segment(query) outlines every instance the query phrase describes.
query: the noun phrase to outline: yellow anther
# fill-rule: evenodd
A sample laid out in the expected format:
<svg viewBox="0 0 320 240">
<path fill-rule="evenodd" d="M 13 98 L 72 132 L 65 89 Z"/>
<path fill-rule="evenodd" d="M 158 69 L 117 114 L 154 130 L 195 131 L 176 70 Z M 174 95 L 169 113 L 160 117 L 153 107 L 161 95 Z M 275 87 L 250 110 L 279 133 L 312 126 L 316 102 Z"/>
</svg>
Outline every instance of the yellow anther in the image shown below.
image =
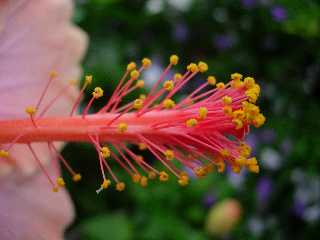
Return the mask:
<svg viewBox="0 0 320 240">
<path fill-rule="evenodd" d="M 9 157 L 9 152 L 4 150 L 0 150 L 0 157 L 5 158 Z"/>
<path fill-rule="evenodd" d="M 25 112 L 30 115 L 34 115 L 36 112 L 37 111 L 35 107 L 31 106 L 27 106 L 29 107 L 26 107 Z"/>
<path fill-rule="evenodd" d="M 169 180 L 169 176 L 166 172 L 162 171 L 161 171 L 159 175 L 159 180 L 163 182 L 168 181 Z"/>
<path fill-rule="evenodd" d="M 245 163 L 247 166 L 252 165 L 257 165 L 258 163 L 256 158 L 254 157 L 247 159 Z"/>
<path fill-rule="evenodd" d="M 91 84 L 93 79 L 92 75 L 86 75 L 85 78 L 84 82 L 86 85 L 90 85 Z"/>
<path fill-rule="evenodd" d="M 183 74 L 177 73 L 174 75 L 174 80 L 178 81 L 182 79 L 183 76 L 181 75 Z"/>
<path fill-rule="evenodd" d="M 130 72 L 130 75 L 131 79 L 135 79 L 133 80 L 138 79 L 139 75 L 140 77 L 140 72 L 136 70 L 134 70 Z"/>
<path fill-rule="evenodd" d="M 230 106 L 225 106 L 223 107 L 223 111 L 227 116 L 231 116 L 232 114 L 232 107 Z"/>
<path fill-rule="evenodd" d="M 101 97 L 102 97 L 104 92 L 102 88 L 98 87 L 95 87 L 93 93 L 92 92 L 93 97 L 97 99 Z"/>
<path fill-rule="evenodd" d="M 57 187 L 53 187 L 52 190 L 54 192 L 58 192 L 59 190 L 59 188 Z"/>
<path fill-rule="evenodd" d="M 224 158 L 226 158 L 230 156 L 230 153 L 228 149 L 224 149 L 220 150 L 220 155 Z"/>
<path fill-rule="evenodd" d="M 186 126 L 190 128 L 193 127 L 195 127 L 198 123 L 197 119 L 193 118 L 189 119 L 186 121 Z"/>
<path fill-rule="evenodd" d="M 214 86 L 216 83 L 216 78 L 213 76 L 208 76 L 207 81 L 209 85 Z"/>
<path fill-rule="evenodd" d="M 224 161 L 220 161 L 216 164 L 217 166 L 217 170 L 219 173 L 223 173 L 225 170 L 225 162 Z"/>
<path fill-rule="evenodd" d="M 127 71 L 131 71 L 135 69 L 136 67 L 136 63 L 134 62 L 130 62 L 127 66 Z"/>
<path fill-rule="evenodd" d="M 144 176 L 142 176 L 140 180 L 140 185 L 143 187 L 147 187 L 148 185 L 148 178 Z"/>
<path fill-rule="evenodd" d="M 206 168 L 200 167 L 198 167 L 194 169 L 194 172 L 197 177 L 204 177 L 207 173 L 205 169 Z"/>
<path fill-rule="evenodd" d="M 154 180 L 152 179 L 156 179 L 157 175 L 156 172 L 152 171 L 149 171 L 148 174 L 148 178 Z"/>
<path fill-rule="evenodd" d="M 132 180 L 134 183 L 138 183 L 140 181 L 141 177 L 141 175 L 137 173 L 136 173 L 132 175 Z"/>
<path fill-rule="evenodd" d="M 234 80 L 232 81 L 231 82 L 231 87 L 237 89 L 241 88 L 245 85 L 244 84 L 243 82 L 239 80 L 239 81 Z"/>
<path fill-rule="evenodd" d="M 119 123 L 117 129 L 118 127 L 118 132 L 123 133 L 127 131 L 128 127 L 129 126 L 125 123 Z"/>
<path fill-rule="evenodd" d="M 102 184 L 101 185 L 102 190 L 103 189 L 107 189 L 111 184 L 111 181 L 108 179 L 104 179 Z"/>
<path fill-rule="evenodd" d="M 75 182 L 79 182 L 82 178 L 81 174 L 77 173 L 78 174 L 74 174 L 72 178 L 73 181 Z"/>
<path fill-rule="evenodd" d="M 143 100 L 141 99 L 135 99 L 133 103 L 133 108 L 138 110 L 142 108 L 143 106 Z"/>
<path fill-rule="evenodd" d="M 200 119 L 202 120 L 205 119 L 207 116 L 208 111 L 206 107 L 200 107 L 198 111 L 199 120 Z"/>
<path fill-rule="evenodd" d="M 193 73 L 194 73 L 199 71 L 198 65 L 194 63 L 190 63 L 187 67 L 187 70 Z"/>
<path fill-rule="evenodd" d="M 171 55 L 170 58 L 170 64 L 175 65 L 177 65 L 179 60 L 179 57 L 176 55 Z"/>
<path fill-rule="evenodd" d="M 239 109 L 240 110 L 235 110 L 232 114 L 233 117 L 236 118 L 241 119 L 239 120 L 244 120 L 245 118 L 245 112 L 244 111 Z"/>
<path fill-rule="evenodd" d="M 241 156 L 235 159 L 235 163 L 240 166 L 244 166 L 246 164 L 246 160 L 245 157 Z"/>
<path fill-rule="evenodd" d="M 146 95 L 144 94 L 140 94 L 139 97 L 141 100 L 145 100 L 146 99 Z"/>
<path fill-rule="evenodd" d="M 198 64 L 199 71 L 202 73 L 206 72 L 208 70 L 208 66 L 207 63 L 200 61 Z"/>
<path fill-rule="evenodd" d="M 140 143 L 138 144 L 139 150 L 141 150 L 142 151 L 147 149 L 147 147 L 145 143 Z"/>
<path fill-rule="evenodd" d="M 239 119 L 236 118 L 232 120 L 232 122 L 235 126 L 235 129 L 239 130 L 240 129 L 243 127 L 243 122 Z"/>
<path fill-rule="evenodd" d="M 260 169 L 258 165 L 249 165 L 248 168 L 249 171 L 255 173 L 259 173 L 260 171 Z"/>
<path fill-rule="evenodd" d="M 250 77 L 246 77 L 244 80 L 244 84 L 247 89 L 250 89 L 255 86 L 255 82 L 254 78 Z"/>
<path fill-rule="evenodd" d="M 243 75 L 239 73 L 235 73 L 231 74 L 231 79 L 236 81 L 240 81 L 242 79 Z"/>
<path fill-rule="evenodd" d="M 126 186 L 124 182 L 118 182 L 116 185 L 116 189 L 117 191 L 121 191 L 125 190 L 125 188 Z"/>
<path fill-rule="evenodd" d="M 189 177 L 188 176 L 183 174 L 182 176 L 181 174 L 178 180 L 179 185 L 181 186 L 185 186 L 189 184 Z"/>
<path fill-rule="evenodd" d="M 62 177 L 58 177 L 56 180 L 57 185 L 60 187 L 64 187 L 65 186 L 65 182 L 63 178 Z"/>
<path fill-rule="evenodd" d="M 55 78 L 59 75 L 58 74 L 56 71 L 52 71 L 49 73 L 49 77 L 51 78 Z"/>
<path fill-rule="evenodd" d="M 265 123 L 266 119 L 264 115 L 260 113 L 261 114 L 259 114 L 254 118 L 252 122 L 254 126 L 258 128 L 259 127 L 263 125 Z"/>
<path fill-rule="evenodd" d="M 216 84 L 216 88 L 219 89 L 224 89 L 225 88 L 225 84 L 221 82 L 220 82 Z"/>
<path fill-rule="evenodd" d="M 163 102 L 163 107 L 166 109 L 171 109 L 175 107 L 175 102 L 171 99 L 165 99 Z"/>
<path fill-rule="evenodd" d="M 240 155 L 245 158 L 249 157 L 251 153 L 251 147 L 248 145 L 244 143 L 240 145 Z"/>
<path fill-rule="evenodd" d="M 222 99 L 223 104 L 228 105 L 230 105 L 232 102 L 232 97 L 228 96 L 224 96 Z"/>
<path fill-rule="evenodd" d="M 145 69 L 149 68 L 152 64 L 152 61 L 148 58 L 143 58 L 142 60 L 142 64 Z"/>
<path fill-rule="evenodd" d="M 231 168 L 232 172 L 235 172 L 233 173 L 239 174 L 241 170 L 241 167 L 238 165 L 232 165 Z"/>
<path fill-rule="evenodd" d="M 168 80 L 163 83 L 163 88 L 168 91 L 170 91 L 174 88 L 174 84 L 172 80 Z"/>
<path fill-rule="evenodd" d="M 248 98 L 249 102 L 254 103 L 257 101 L 258 97 L 258 96 L 255 92 L 250 89 L 251 90 L 247 90 L 245 93 Z"/>
<path fill-rule="evenodd" d="M 144 80 L 138 80 L 136 83 L 136 87 L 138 88 L 142 88 L 146 85 L 145 84 Z"/>
<path fill-rule="evenodd" d="M 175 155 L 174 156 L 174 151 L 169 149 L 168 149 L 164 151 L 164 154 L 167 160 L 169 160 L 169 161 L 174 159 Z"/>
<path fill-rule="evenodd" d="M 106 146 L 102 147 L 100 151 L 102 156 L 105 158 L 109 158 L 111 154 L 110 151 L 111 150 L 107 147 Z"/>
</svg>

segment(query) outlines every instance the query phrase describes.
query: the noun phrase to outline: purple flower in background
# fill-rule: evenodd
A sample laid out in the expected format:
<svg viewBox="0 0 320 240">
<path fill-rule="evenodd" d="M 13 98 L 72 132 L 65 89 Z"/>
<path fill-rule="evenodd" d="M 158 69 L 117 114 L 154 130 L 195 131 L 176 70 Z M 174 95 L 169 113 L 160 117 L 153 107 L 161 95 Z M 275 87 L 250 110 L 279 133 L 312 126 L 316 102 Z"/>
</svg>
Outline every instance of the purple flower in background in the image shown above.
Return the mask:
<svg viewBox="0 0 320 240">
<path fill-rule="evenodd" d="M 257 194 L 257 199 L 260 203 L 265 204 L 268 200 L 272 191 L 272 182 L 270 178 L 268 177 L 261 177 L 259 181 L 256 188 Z"/>
<path fill-rule="evenodd" d="M 206 208 L 210 208 L 216 201 L 216 196 L 215 198 L 214 194 L 207 194 L 204 196 L 203 203 Z"/>
<path fill-rule="evenodd" d="M 280 146 L 280 148 L 284 155 L 286 155 L 290 154 L 290 153 L 292 149 L 292 143 L 291 139 L 287 138 L 285 139 L 284 139 Z"/>
<path fill-rule="evenodd" d="M 255 6 L 257 2 L 256 0 L 241 0 L 241 2 L 244 8 L 250 9 L 251 8 L 255 7 Z"/>
<path fill-rule="evenodd" d="M 186 40 L 188 36 L 188 29 L 186 25 L 182 23 L 177 23 L 174 27 L 173 32 L 173 36 L 178 42 L 182 42 Z"/>
<path fill-rule="evenodd" d="M 292 210 L 294 215 L 296 215 L 298 217 L 302 218 L 303 214 L 305 210 L 305 204 L 301 201 L 297 199 L 296 198 L 293 205 L 293 209 Z"/>
<path fill-rule="evenodd" d="M 216 48 L 220 50 L 226 50 L 231 48 L 235 45 L 236 41 L 235 37 L 233 35 L 229 34 L 220 34 L 215 36 L 213 41 Z"/>
<path fill-rule="evenodd" d="M 272 129 L 267 129 L 263 130 L 260 136 L 262 142 L 268 144 L 272 143 L 275 140 L 276 136 L 276 132 Z"/>
<path fill-rule="evenodd" d="M 278 22 L 282 22 L 286 20 L 287 18 L 287 11 L 284 7 L 280 6 L 275 6 L 271 8 L 270 12 L 272 17 L 274 21 Z"/>
</svg>

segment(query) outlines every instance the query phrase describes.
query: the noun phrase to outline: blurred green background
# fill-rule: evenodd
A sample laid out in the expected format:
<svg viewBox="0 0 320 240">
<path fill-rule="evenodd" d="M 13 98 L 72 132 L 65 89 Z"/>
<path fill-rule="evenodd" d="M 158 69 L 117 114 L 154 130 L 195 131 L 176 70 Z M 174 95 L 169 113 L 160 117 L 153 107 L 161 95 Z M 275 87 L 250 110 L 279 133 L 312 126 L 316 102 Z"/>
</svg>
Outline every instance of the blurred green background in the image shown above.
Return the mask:
<svg viewBox="0 0 320 240">
<path fill-rule="evenodd" d="M 94 148 L 80 144 L 68 144 L 63 153 L 67 159 L 72 159 L 85 179 L 79 184 L 69 184 L 69 189 L 77 210 L 77 218 L 66 234 L 66 239 L 73 240 L 131 240 L 167 240 L 183 239 L 190 240 L 213 239 L 314 239 L 320 228 L 320 174 L 319 169 L 320 147 L 320 108 L 318 92 L 320 88 L 320 1 L 301 0 L 144 0 L 77 0 L 74 21 L 90 35 L 90 44 L 84 67 L 85 74 L 94 74 L 94 84 L 103 86 L 107 95 L 111 93 L 129 61 L 137 61 L 146 56 L 153 60 L 153 66 L 144 77 L 148 83 L 152 83 L 167 64 L 169 56 L 173 53 L 179 54 L 182 63 L 181 68 L 189 62 L 203 60 L 209 64 L 209 72 L 222 81 L 227 81 L 231 73 L 236 72 L 254 76 L 261 85 L 262 93 L 259 103 L 268 121 L 262 128 L 253 130 L 248 138 L 261 165 L 261 173 L 256 175 L 243 172 L 238 175 L 228 172 L 222 175 L 214 173 L 203 179 L 193 181 L 187 188 L 181 188 L 173 180 L 165 184 L 153 183 L 145 189 L 130 183 L 130 179 L 121 170 L 114 169 L 128 184 L 126 191 L 119 193 L 111 189 L 96 196 L 95 190 L 101 181 Z M 193 87 L 202 82 L 195 80 Z M 238 224 L 231 224 L 239 219 Z M 235 214 L 241 211 L 240 217 Z"/>
</svg>

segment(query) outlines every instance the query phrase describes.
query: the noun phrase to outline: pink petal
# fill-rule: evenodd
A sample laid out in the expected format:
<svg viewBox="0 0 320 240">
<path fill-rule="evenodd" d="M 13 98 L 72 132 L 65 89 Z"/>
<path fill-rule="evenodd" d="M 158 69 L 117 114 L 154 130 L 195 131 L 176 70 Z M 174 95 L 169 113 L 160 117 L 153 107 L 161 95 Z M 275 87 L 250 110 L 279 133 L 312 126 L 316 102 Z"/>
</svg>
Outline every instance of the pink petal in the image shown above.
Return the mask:
<svg viewBox="0 0 320 240">
<path fill-rule="evenodd" d="M 50 71 L 55 70 L 60 76 L 53 82 L 42 106 L 46 105 L 59 91 L 67 86 L 69 80 L 78 78 L 81 71 L 79 63 L 87 46 L 87 37 L 82 31 L 71 24 L 70 19 L 72 12 L 72 0 L 20 0 L 10 1 L 0 1 L 0 99 L 2 103 L 0 107 L 0 119 L 22 118 L 26 117 L 24 110 L 26 106 L 36 104 L 47 81 Z M 59 239 L 66 224 L 72 220 L 72 211 L 68 196 L 64 191 L 54 194 L 44 177 L 38 173 L 38 168 L 28 149 L 22 145 L 17 145 L 10 150 L 11 163 L 0 161 L 0 239 L 42 239 Z M 48 115 L 61 115 L 69 112 L 78 90 L 69 88 L 68 92 L 49 110 Z M 40 159 L 44 162 L 48 162 L 49 156 L 46 144 L 37 143 L 33 145 Z"/>
</svg>

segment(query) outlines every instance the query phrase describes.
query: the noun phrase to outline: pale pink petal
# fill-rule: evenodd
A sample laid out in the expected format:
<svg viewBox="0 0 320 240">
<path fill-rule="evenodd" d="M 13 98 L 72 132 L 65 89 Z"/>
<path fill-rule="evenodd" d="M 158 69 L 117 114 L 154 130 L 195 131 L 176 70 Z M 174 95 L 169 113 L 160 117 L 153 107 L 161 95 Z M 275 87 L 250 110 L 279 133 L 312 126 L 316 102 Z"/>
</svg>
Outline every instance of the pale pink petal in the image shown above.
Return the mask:
<svg viewBox="0 0 320 240">
<path fill-rule="evenodd" d="M 72 79 L 78 79 L 81 71 L 79 64 L 87 45 L 87 37 L 82 31 L 71 24 L 70 19 L 73 7 L 71 0 L 1 0 L 0 5 L 0 102 L 0 119 L 7 119 L 27 117 L 24 112 L 26 106 L 36 104 L 52 70 L 57 71 L 59 76 L 52 84 L 43 104 L 43 106 L 59 92 L 68 85 L 68 81 Z M 47 181 L 43 175 L 39 173 L 38 168 L 28 149 L 22 145 L 16 145 L 10 152 L 11 162 L 0 161 L 0 239 L 61 239 L 63 229 L 71 221 L 73 214 L 68 195 L 63 191 L 56 194 L 52 193 Z M 48 115 L 62 115 L 68 113 L 77 94 L 77 89 L 68 88 L 64 96 L 49 110 Z M 41 161 L 48 162 L 49 156 L 46 144 L 33 144 Z"/>
</svg>

